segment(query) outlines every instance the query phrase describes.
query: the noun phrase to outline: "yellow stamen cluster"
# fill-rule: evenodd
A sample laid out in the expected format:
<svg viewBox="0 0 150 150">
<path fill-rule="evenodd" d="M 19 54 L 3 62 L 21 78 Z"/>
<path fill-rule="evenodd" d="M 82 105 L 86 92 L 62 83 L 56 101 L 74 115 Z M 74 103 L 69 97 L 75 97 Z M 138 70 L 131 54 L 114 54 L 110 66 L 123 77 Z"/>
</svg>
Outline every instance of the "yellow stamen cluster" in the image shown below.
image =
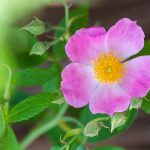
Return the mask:
<svg viewBox="0 0 150 150">
<path fill-rule="evenodd" d="M 113 83 L 117 82 L 117 84 L 124 75 L 125 70 L 124 67 L 123 63 L 119 62 L 122 60 L 119 58 L 115 57 L 114 52 L 110 52 L 106 54 L 100 54 L 99 57 L 96 58 L 93 62 L 93 63 L 95 74 L 96 79 L 100 82 L 107 83 Z"/>
</svg>

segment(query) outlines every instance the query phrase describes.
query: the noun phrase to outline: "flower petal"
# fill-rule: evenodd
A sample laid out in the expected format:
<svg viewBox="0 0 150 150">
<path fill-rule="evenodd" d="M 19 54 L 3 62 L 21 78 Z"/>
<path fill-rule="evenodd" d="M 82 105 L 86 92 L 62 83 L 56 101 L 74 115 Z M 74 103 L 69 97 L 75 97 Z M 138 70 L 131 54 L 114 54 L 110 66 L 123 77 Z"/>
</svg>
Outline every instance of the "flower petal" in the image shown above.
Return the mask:
<svg viewBox="0 0 150 150">
<path fill-rule="evenodd" d="M 128 95 L 118 84 L 114 84 L 110 85 L 111 84 L 106 84 L 98 87 L 98 88 L 95 92 L 93 97 L 92 98 L 89 103 L 91 112 L 95 114 L 98 113 L 105 113 L 111 116 L 116 112 L 121 112 L 126 111 L 131 101 L 131 96 Z"/>
<path fill-rule="evenodd" d="M 77 31 L 70 39 L 67 43 L 65 47 L 67 55 L 68 55 L 69 59 L 73 62 L 78 62 L 82 63 L 89 64 L 89 63 L 94 57 L 98 55 L 99 51 L 104 50 L 105 48 L 104 41 L 105 43 L 105 34 L 106 32 L 104 28 L 100 27 L 92 27 L 90 28 L 84 28 Z"/>
<path fill-rule="evenodd" d="M 117 54 L 119 54 L 121 58 L 125 59 L 137 53 L 143 48 L 144 44 L 144 38 L 145 36 L 143 31 L 141 27 L 136 24 L 136 21 L 132 21 L 129 19 L 125 18 L 120 20 L 119 20 L 115 25 L 111 27 L 107 33 L 106 37 L 107 49 L 109 50 L 113 50 L 117 52 Z"/>
<path fill-rule="evenodd" d="M 91 96 L 95 89 L 97 84 L 98 83 L 94 77 L 94 73 L 92 67 L 87 65 L 77 63 L 73 63 L 67 66 L 66 66 L 62 73 L 62 78 L 61 89 L 63 92 L 65 98 L 68 104 L 72 105 L 72 106 L 77 108 L 82 107 L 88 104 L 89 101 Z"/>
<path fill-rule="evenodd" d="M 147 95 L 147 93 L 150 89 L 150 56 L 140 56 L 142 57 L 138 57 L 129 61 L 125 62 L 125 66 L 127 70 L 127 74 L 126 74 L 125 78 L 123 78 L 121 83 L 120 84 L 131 96 L 136 97 L 143 97 Z"/>
</svg>

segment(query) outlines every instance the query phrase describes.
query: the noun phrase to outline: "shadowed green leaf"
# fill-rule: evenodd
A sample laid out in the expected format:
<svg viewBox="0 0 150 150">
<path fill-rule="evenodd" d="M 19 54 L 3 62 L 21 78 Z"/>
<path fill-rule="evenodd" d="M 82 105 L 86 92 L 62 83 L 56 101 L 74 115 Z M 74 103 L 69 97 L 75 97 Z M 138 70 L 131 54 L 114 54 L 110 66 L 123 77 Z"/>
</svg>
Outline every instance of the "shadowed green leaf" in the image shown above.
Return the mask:
<svg viewBox="0 0 150 150">
<path fill-rule="evenodd" d="M 61 71 L 62 69 L 60 65 L 58 64 L 51 64 L 49 68 L 50 68 L 52 74 L 49 79 L 50 80 L 45 83 L 43 83 L 42 90 L 42 92 L 54 92 L 58 89 L 60 88 L 61 76 Z"/>
<path fill-rule="evenodd" d="M 38 68 L 30 68 L 22 70 L 21 70 L 15 73 L 12 80 L 13 80 L 14 85 L 17 86 L 28 86 L 41 85 L 45 83 L 50 80 L 50 79 L 52 75 L 52 73 L 50 69 Z"/>
</svg>

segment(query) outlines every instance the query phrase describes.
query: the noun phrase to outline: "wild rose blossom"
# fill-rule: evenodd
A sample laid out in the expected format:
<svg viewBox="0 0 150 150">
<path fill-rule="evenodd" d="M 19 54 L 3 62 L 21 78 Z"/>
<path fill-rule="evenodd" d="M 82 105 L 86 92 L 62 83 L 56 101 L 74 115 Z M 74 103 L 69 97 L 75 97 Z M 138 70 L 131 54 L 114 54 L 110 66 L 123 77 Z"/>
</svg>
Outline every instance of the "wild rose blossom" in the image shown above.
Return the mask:
<svg viewBox="0 0 150 150">
<path fill-rule="evenodd" d="M 139 52 L 143 48 L 144 44 L 144 35 L 143 31 L 140 26 L 137 25 L 136 22 L 126 18 L 120 20 L 107 31 L 102 27 L 98 27 L 84 28 L 77 31 L 69 40 L 66 45 L 65 49 L 68 56 L 72 63 L 65 67 L 62 73 L 62 78 L 61 89 L 68 104 L 76 108 L 79 108 L 89 104 L 90 110 L 93 114 L 100 113 L 106 113 L 111 116 L 116 112 L 122 112 L 128 109 L 132 99 L 136 97 L 145 97 L 150 88 L 150 56 L 142 56 L 129 60 L 126 59 Z"/>
</svg>

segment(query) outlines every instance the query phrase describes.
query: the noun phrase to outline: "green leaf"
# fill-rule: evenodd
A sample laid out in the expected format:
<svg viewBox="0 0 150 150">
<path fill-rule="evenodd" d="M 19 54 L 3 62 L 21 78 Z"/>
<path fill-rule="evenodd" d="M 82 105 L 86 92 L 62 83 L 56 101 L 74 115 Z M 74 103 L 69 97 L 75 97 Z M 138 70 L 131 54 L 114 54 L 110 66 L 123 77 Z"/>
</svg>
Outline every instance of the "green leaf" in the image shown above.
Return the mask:
<svg viewBox="0 0 150 150">
<path fill-rule="evenodd" d="M 56 95 L 51 93 L 43 93 L 41 94 L 35 95 L 27 98 L 20 103 L 13 107 L 10 111 L 8 115 L 7 121 L 8 120 L 10 122 L 19 122 L 21 121 L 31 119 L 29 118 L 33 117 L 43 111 L 50 105 L 52 100 L 54 100 Z"/>
<path fill-rule="evenodd" d="M 107 147 L 102 147 L 94 149 L 95 150 L 126 150 L 120 147 L 108 146 L 109 147 L 105 146 Z"/>
<path fill-rule="evenodd" d="M 13 131 L 10 127 L 7 127 L 5 132 L 0 143 L 0 150 L 21 150 L 16 138 L 16 137 Z"/>
<path fill-rule="evenodd" d="M 60 41 L 61 41 L 65 40 L 61 37 L 59 38 L 58 38 L 50 42 L 46 41 L 42 42 L 36 42 L 33 46 L 30 52 L 30 55 L 36 54 L 37 55 L 43 55 L 51 46 L 56 44 Z"/>
<path fill-rule="evenodd" d="M 63 96 L 58 99 L 51 102 L 55 104 L 61 105 L 66 102 L 65 101 L 65 100 Z"/>
<path fill-rule="evenodd" d="M 137 98 L 135 99 L 133 99 L 130 105 L 129 110 L 133 109 L 137 109 L 141 108 L 141 107 L 143 100 L 139 98 L 140 99 Z"/>
<path fill-rule="evenodd" d="M 87 123 L 87 125 L 85 127 L 84 131 L 84 135 L 88 137 L 92 137 L 97 136 L 99 132 L 101 129 L 101 127 L 99 123 L 100 123 L 100 121 L 107 119 L 109 118 L 97 118 Z"/>
<path fill-rule="evenodd" d="M 41 55 L 45 53 L 50 47 L 50 45 L 51 43 L 47 41 L 43 41 L 45 42 L 36 42 L 33 46 L 30 52 L 30 55 L 36 54 L 37 55 Z"/>
<path fill-rule="evenodd" d="M 137 116 L 137 110 L 133 109 L 131 110 L 130 110 L 125 113 L 126 115 L 127 120 L 126 121 L 124 125 L 115 129 L 112 134 L 109 129 L 105 128 L 101 128 L 100 133 L 101 134 L 97 134 L 99 135 L 91 138 L 89 137 L 87 141 L 89 143 L 104 141 L 105 140 L 119 134 L 124 131 L 128 129 L 129 127 L 133 122 Z M 84 124 L 85 124 L 92 120 L 96 118 L 100 118 L 107 117 L 107 115 L 101 114 L 97 114 L 95 115 L 91 113 L 88 107 L 84 107 L 80 114 L 79 113 L 80 119 L 80 121 Z M 111 121 L 109 120 L 105 120 L 107 121 L 103 121 L 104 125 L 110 128 L 111 128 Z"/>
<path fill-rule="evenodd" d="M 150 114 L 150 99 L 149 98 L 145 98 L 143 101 L 142 105 L 142 109 L 147 113 Z"/>
<path fill-rule="evenodd" d="M 6 127 L 5 123 L 4 114 L 3 116 L 2 106 L 0 106 L 0 138 L 1 138 L 4 132 Z"/>
<path fill-rule="evenodd" d="M 21 30 L 25 30 L 36 36 L 39 35 L 40 35 L 46 32 L 46 27 L 44 23 L 45 22 L 43 22 L 37 18 L 35 18 L 35 19 L 30 22 L 30 23 L 25 26 L 21 28 Z"/>
<path fill-rule="evenodd" d="M 137 54 L 138 56 L 143 55 L 150 55 L 150 50 L 149 52 L 150 44 L 150 40 L 146 40 L 148 41 L 145 41 L 143 49 Z"/>
<path fill-rule="evenodd" d="M 45 83 L 50 80 L 50 79 L 52 75 L 52 73 L 50 69 L 38 68 L 29 68 L 27 69 L 21 70 L 15 73 L 12 80 L 14 81 L 12 82 L 16 85 L 14 86 L 30 86 L 41 85 Z"/>
<path fill-rule="evenodd" d="M 123 113 L 115 113 L 111 118 L 111 132 L 115 131 L 113 130 L 121 126 L 125 123 L 127 118 L 125 116 Z"/>
<path fill-rule="evenodd" d="M 45 92 L 54 92 L 56 90 L 60 87 L 60 77 L 57 77 L 57 76 L 53 78 L 44 84 L 43 83 L 42 91 Z"/>
<path fill-rule="evenodd" d="M 68 131 L 65 135 L 63 139 L 64 140 L 68 138 L 79 134 L 79 132 L 80 134 L 82 130 L 80 129 L 82 128 L 76 128 L 78 129 L 73 129 Z"/>
</svg>

